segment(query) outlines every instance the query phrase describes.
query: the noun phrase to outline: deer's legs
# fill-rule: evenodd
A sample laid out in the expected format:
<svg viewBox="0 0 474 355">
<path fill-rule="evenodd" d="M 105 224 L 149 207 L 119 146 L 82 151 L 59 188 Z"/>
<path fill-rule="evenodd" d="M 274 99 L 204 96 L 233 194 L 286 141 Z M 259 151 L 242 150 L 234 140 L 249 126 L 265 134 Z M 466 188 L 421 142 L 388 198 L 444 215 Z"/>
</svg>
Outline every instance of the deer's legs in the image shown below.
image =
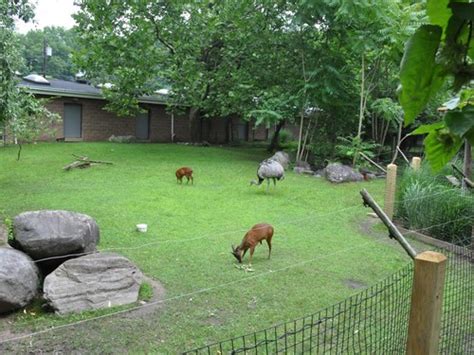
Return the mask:
<svg viewBox="0 0 474 355">
<path fill-rule="evenodd" d="M 268 259 L 270 259 L 272 246 L 271 245 L 271 240 L 268 240 L 267 238 L 267 242 L 269 250 Z"/>
<path fill-rule="evenodd" d="M 249 265 L 251 265 L 252 261 L 253 254 L 255 249 L 255 247 L 251 247 L 250 250 Z"/>
</svg>

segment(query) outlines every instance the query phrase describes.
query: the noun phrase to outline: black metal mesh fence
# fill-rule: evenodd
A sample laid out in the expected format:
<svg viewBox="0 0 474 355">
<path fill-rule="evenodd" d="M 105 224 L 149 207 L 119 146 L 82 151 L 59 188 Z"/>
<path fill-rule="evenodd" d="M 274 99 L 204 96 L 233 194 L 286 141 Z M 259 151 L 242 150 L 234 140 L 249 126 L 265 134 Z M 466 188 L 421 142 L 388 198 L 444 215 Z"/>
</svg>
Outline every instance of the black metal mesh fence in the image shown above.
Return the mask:
<svg viewBox="0 0 474 355">
<path fill-rule="evenodd" d="M 383 281 L 339 303 L 311 315 L 257 332 L 212 344 L 183 353 L 185 354 L 273 354 L 280 353 L 289 354 L 368 353 L 405 353 L 413 277 L 413 264 L 411 263 L 404 268 Z M 473 289 L 473 251 L 460 247 L 453 246 L 450 250 L 441 250 L 448 258 L 441 331 L 440 353 L 468 353 L 473 350 Z"/>
<path fill-rule="evenodd" d="M 443 309 L 440 339 L 440 353 L 445 354 L 474 354 L 474 250 L 454 245 L 446 249 L 437 250 L 447 256 L 448 260 L 443 299 Z"/>
</svg>

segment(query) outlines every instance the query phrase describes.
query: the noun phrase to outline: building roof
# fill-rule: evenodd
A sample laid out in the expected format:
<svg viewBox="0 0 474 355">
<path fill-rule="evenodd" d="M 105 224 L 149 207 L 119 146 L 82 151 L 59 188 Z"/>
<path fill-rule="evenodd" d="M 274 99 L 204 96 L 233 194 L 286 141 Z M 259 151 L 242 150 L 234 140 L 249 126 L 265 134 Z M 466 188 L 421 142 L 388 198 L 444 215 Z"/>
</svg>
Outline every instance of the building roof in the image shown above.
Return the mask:
<svg viewBox="0 0 474 355">
<path fill-rule="evenodd" d="M 70 81 L 55 79 L 48 79 L 44 82 L 44 78 L 37 75 L 30 75 L 23 78 L 19 85 L 20 87 L 24 87 L 33 94 L 69 97 L 95 99 L 105 99 L 100 88 L 98 88 L 86 82 Z M 166 103 L 166 95 L 155 95 L 151 96 L 144 96 L 139 98 L 139 102 L 143 103 L 162 104 Z M 37 80 L 40 78 L 43 80 Z"/>
</svg>

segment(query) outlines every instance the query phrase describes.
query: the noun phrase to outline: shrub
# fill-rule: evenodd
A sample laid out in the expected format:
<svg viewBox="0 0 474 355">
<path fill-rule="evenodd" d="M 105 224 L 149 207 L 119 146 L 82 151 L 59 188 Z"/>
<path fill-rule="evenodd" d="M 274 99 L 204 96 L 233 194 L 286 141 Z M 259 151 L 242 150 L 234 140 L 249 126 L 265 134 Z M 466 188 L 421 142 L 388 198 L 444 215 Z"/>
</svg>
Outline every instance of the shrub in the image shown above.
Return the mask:
<svg viewBox="0 0 474 355">
<path fill-rule="evenodd" d="M 13 230 L 13 222 L 11 218 L 7 217 L 6 217 L 3 222 L 4 225 L 6 229 L 7 235 L 7 240 L 9 244 L 14 239 Z M 1 220 L 0 223 L 1 225 Z"/>
<path fill-rule="evenodd" d="M 365 160 L 360 161 L 360 154 L 362 153 L 371 158 L 373 158 L 375 155 L 374 151 L 379 145 L 371 141 L 364 141 L 359 137 L 348 136 L 350 137 L 336 137 L 340 143 L 335 146 L 336 152 L 337 154 L 344 163 L 350 163 L 354 162 L 357 166 L 365 166 L 366 164 Z"/>
<path fill-rule="evenodd" d="M 443 175 L 432 175 L 428 167 L 424 166 L 417 173 L 411 169 L 406 169 L 400 180 L 398 192 L 397 217 L 409 228 L 418 230 L 422 233 L 454 244 L 463 245 L 469 244 L 474 218 L 474 197 L 470 195 L 464 195 L 461 189 L 451 187 Z"/>
<path fill-rule="evenodd" d="M 289 142 L 295 140 L 291 131 L 285 129 L 281 129 L 279 133 L 279 142 L 280 144 L 284 144 L 289 143 Z"/>
</svg>

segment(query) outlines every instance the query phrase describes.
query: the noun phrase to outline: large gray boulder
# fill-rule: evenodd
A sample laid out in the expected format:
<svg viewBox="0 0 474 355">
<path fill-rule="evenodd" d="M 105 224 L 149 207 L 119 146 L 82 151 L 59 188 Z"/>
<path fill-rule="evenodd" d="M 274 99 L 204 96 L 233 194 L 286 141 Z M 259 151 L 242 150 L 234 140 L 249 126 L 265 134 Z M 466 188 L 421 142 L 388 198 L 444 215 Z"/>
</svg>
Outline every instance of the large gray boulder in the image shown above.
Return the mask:
<svg viewBox="0 0 474 355">
<path fill-rule="evenodd" d="M 300 161 L 296 161 L 293 171 L 298 174 L 304 174 L 313 175 L 314 173 L 314 172 L 311 168 L 310 164 L 307 162 L 299 160 Z"/>
<path fill-rule="evenodd" d="M 7 245 L 8 241 L 8 230 L 6 226 L 1 222 L 0 223 L 0 246 Z"/>
<path fill-rule="evenodd" d="M 363 175 L 359 172 L 356 171 L 350 167 L 339 163 L 330 163 L 325 169 L 325 176 L 327 180 L 333 183 L 351 182 L 355 181 L 359 181 L 363 180 Z"/>
<path fill-rule="evenodd" d="M 0 250 L 0 313 L 5 313 L 26 306 L 37 294 L 39 282 L 39 274 L 38 269 L 32 259 L 25 254 L 12 248 L 2 247 Z"/>
<path fill-rule="evenodd" d="M 290 162 L 290 158 L 288 154 L 288 153 L 282 151 L 278 151 L 269 159 L 274 160 L 280 163 L 285 170 L 287 170 Z"/>
<path fill-rule="evenodd" d="M 23 213 L 15 217 L 14 222 L 14 228 L 15 246 L 31 256 L 34 260 L 71 254 L 89 253 L 96 250 L 96 246 L 99 240 L 99 229 L 95 221 L 90 217 L 86 215 L 74 212 L 55 210 L 43 210 Z"/>
<path fill-rule="evenodd" d="M 123 256 L 111 253 L 97 253 L 66 261 L 44 279 L 44 297 L 53 309 L 60 314 L 105 308 L 133 303 L 138 300 L 138 294 L 143 275 L 139 269 Z"/>
</svg>

